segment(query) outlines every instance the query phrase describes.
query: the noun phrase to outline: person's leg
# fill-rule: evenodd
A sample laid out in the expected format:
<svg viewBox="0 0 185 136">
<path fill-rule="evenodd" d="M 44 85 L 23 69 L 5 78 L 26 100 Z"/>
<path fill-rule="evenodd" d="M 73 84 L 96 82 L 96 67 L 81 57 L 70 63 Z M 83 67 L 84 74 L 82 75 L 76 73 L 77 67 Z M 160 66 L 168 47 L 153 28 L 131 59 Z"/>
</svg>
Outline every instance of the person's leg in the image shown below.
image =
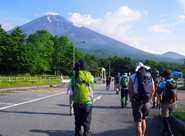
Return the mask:
<svg viewBox="0 0 185 136">
<path fill-rule="evenodd" d="M 142 135 L 144 135 L 146 130 L 146 121 L 144 119 L 142 122 Z"/>
<path fill-rule="evenodd" d="M 171 127 L 170 126 L 168 118 L 163 118 L 164 125 L 163 134 L 168 134 L 170 136 L 172 135 Z"/>
<path fill-rule="evenodd" d="M 85 104 L 83 108 L 83 118 L 82 116 L 83 120 L 82 118 L 83 122 L 82 124 L 84 128 L 84 132 L 83 136 L 91 136 L 90 125 L 91 125 L 91 121 L 92 109 L 92 105 L 90 104 Z"/>
<path fill-rule="evenodd" d="M 156 90 L 153 96 L 153 108 L 155 108 L 156 102 Z"/>
<path fill-rule="evenodd" d="M 124 91 L 125 90 L 121 89 L 121 103 L 122 109 L 124 106 Z"/>
<path fill-rule="evenodd" d="M 161 134 L 164 135 L 166 135 L 168 130 L 167 131 L 168 127 L 168 123 L 167 118 L 169 117 L 169 113 L 168 106 L 167 102 L 162 102 L 161 105 L 162 110 L 163 124 L 163 129 Z"/>
<path fill-rule="evenodd" d="M 127 106 L 128 102 L 128 89 L 123 90 L 125 91 L 125 108 Z"/>
<path fill-rule="evenodd" d="M 136 122 L 136 135 L 138 136 L 142 136 L 142 122 Z"/>
<path fill-rule="evenodd" d="M 150 103 L 148 102 L 144 104 L 143 105 L 141 110 L 142 112 L 142 135 L 144 135 L 146 130 L 146 121 L 145 121 L 149 113 L 150 109 Z"/>
<path fill-rule="evenodd" d="M 70 115 L 73 115 L 74 113 L 73 106 L 73 102 L 72 95 L 70 95 L 69 98 L 70 110 Z"/>
<path fill-rule="evenodd" d="M 131 102 L 132 106 L 132 109 L 134 120 L 136 123 L 136 135 L 138 136 L 142 136 L 142 114 L 141 107 L 141 103 L 137 101 L 133 101 Z"/>
<path fill-rule="evenodd" d="M 82 118 L 81 113 L 82 115 L 82 110 L 80 106 L 79 108 L 79 104 L 73 104 L 74 109 L 75 121 L 75 136 L 82 136 L 81 128 L 82 124 Z"/>
</svg>

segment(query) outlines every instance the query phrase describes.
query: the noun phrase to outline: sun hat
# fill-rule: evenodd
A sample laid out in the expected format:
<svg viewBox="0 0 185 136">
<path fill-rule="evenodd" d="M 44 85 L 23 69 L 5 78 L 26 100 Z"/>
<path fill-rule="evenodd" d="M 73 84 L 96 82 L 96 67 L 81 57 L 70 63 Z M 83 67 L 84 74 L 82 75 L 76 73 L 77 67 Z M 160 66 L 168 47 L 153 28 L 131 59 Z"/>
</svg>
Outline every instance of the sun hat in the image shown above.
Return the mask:
<svg viewBox="0 0 185 136">
<path fill-rule="evenodd" d="M 167 70 L 163 72 L 165 73 L 164 74 L 165 78 L 173 78 L 173 76 L 171 70 Z"/>
<path fill-rule="evenodd" d="M 139 62 L 135 64 L 135 72 L 139 72 L 137 71 L 141 68 L 144 68 L 148 70 L 149 68 L 150 70 L 150 67 L 145 65 L 141 62 Z"/>
<path fill-rule="evenodd" d="M 84 59 L 80 59 L 79 62 L 80 66 L 80 70 L 88 70 L 89 69 L 89 65 L 87 65 L 86 61 Z"/>
</svg>

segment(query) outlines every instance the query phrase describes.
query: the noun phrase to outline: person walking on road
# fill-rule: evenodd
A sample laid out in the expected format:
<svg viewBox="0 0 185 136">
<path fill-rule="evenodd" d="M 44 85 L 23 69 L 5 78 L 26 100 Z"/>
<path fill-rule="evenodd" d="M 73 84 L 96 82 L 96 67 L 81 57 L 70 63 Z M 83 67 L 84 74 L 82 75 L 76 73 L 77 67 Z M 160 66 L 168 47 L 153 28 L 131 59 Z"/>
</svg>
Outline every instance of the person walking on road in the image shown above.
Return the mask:
<svg viewBox="0 0 185 136">
<path fill-rule="evenodd" d="M 116 94 L 119 94 L 119 84 L 120 78 L 120 74 L 119 71 L 115 77 L 114 82 L 114 89 L 116 92 Z"/>
<path fill-rule="evenodd" d="M 109 90 L 110 88 L 111 78 L 110 74 L 108 77 L 107 75 L 106 82 L 106 90 Z"/>
<path fill-rule="evenodd" d="M 75 65 L 75 74 L 72 76 L 71 81 L 71 86 L 73 93 L 74 104 L 73 104 L 75 119 L 75 136 L 82 136 L 81 126 L 82 127 L 83 125 L 84 131 L 83 136 L 91 136 L 90 126 L 91 124 L 92 106 L 93 102 L 93 96 L 94 82 L 94 78 L 89 71 L 85 71 L 89 69 L 89 65 L 87 65 L 85 60 L 84 59 L 80 59 Z"/>
<path fill-rule="evenodd" d="M 170 70 L 166 70 L 164 73 L 165 80 L 161 82 L 161 84 L 158 91 L 160 95 L 162 92 L 162 98 L 161 102 L 162 114 L 164 126 L 163 130 L 161 134 L 161 136 L 173 136 L 171 128 L 169 122 L 169 115 L 170 117 L 175 107 L 176 102 L 177 98 L 176 87 L 177 89 L 177 82 L 173 80 L 171 71 Z"/>
<path fill-rule="evenodd" d="M 158 89 L 162 80 L 161 75 L 160 77 L 159 72 L 160 71 L 156 70 L 154 76 L 153 77 L 155 86 L 155 90 L 159 90 Z M 160 105 L 159 106 L 160 102 L 160 96 L 158 92 L 159 91 L 155 91 L 153 98 L 153 108 L 158 108 Z"/>
<path fill-rule="evenodd" d="M 69 102 L 70 110 L 70 114 L 71 116 L 74 115 L 73 105 L 73 101 L 72 97 L 73 95 L 73 91 L 71 89 L 71 81 L 70 81 L 67 89 L 67 93 L 69 96 Z"/>
<path fill-rule="evenodd" d="M 128 102 L 128 82 L 129 80 L 127 76 L 127 73 L 124 73 L 120 80 L 119 85 L 119 89 L 121 93 L 121 106 L 122 108 L 127 106 Z"/>
<path fill-rule="evenodd" d="M 146 123 L 145 119 L 146 119 L 149 113 L 150 107 L 150 102 L 148 101 L 151 101 L 155 91 L 153 78 L 152 77 L 150 72 L 146 71 L 146 69 L 150 69 L 151 68 L 147 66 L 140 62 L 137 62 L 135 66 L 135 72 L 137 73 L 132 74 L 129 78 L 129 97 L 132 105 L 132 109 L 134 120 L 136 123 L 136 135 L 139 136 L 144 136 L 146 129 Z"/>
</svg>

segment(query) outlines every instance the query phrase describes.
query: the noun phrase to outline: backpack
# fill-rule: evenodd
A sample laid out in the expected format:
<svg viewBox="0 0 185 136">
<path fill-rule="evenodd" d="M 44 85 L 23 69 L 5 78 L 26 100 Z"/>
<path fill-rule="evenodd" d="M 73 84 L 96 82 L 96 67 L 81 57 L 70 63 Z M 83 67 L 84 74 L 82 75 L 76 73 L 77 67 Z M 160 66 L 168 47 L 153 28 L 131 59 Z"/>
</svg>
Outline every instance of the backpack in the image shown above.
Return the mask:
<svg viewBox="0 0 185 136">
<path fill-rule="evenodd" d="M 92 76 L 90 72 L 86 71 L 84 71 L 80 70 L 78 75 L 74 82 L 74 102 L 77 103 L 85 103 L 91 101 L 93 101 L 92 83 L 91 80 L 93 76 Z"/>
<path fill-rule="evenodd" d="M 150 72 L 146 71 L 142 71 L 137 73 L 135 79 L 137 76 L 138 82 L 138 90 L 136 96 L 135 94 L 135 99 L 139 101 L 141 101 L 145 103 L 148 102 L 151 96 L 152 90 L 151 91 L 152 87 L 151 88 L 152 84 L 152 77 Z"/>
<path fill-rule="evenodd" d="M 173 81 L 166 81 L 165 89 L 165 93 L 163 93 L 163 97 L 162 101 L 170 103 L 172 103 L 176 102 L 177 98 L 177 89 L 176 91 L 177 86 L 177 82 L 172 80 Z"/>
<path fill-rule="evenodd" d="M 125 76 L 124 75 L 121 79 L 121 83 L 120 83 L 122 88 L 127 88 L 128 86 L 128 78 Z"/>
<path fill-rule="evenodd" d="M 115 78 L 116 83 L 118 84 L 120 79 L 120 76 L 117 75 Z"/>
<path fill-rule="evenodd" d="M 106 80 L 109 81 L 107 80 L 111 80 L 110 79 L 109 75 Z"/>
<path fill-rule="evenodd" d="M 161 77 L 159 76 L 155 76 L 154 79 L 155 87 L 159 87 L 161 81 Z"/>
</svg>

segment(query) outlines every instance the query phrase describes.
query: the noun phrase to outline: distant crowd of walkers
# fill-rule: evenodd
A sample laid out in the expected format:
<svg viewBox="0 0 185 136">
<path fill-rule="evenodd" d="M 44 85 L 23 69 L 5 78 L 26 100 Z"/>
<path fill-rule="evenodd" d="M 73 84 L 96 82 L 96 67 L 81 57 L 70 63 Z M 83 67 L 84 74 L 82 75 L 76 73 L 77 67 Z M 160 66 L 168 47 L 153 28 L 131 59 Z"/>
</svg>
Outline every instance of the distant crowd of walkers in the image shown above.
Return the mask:
<svg viewBox="0 0 185 136">
<path fill-rule="evenodd" d="M 118 95 L 121 91 L 121 96 L 120 100 L 122 109 L 127 106 L 129 101 L 131 102 L 133 117 L 136 124 L 136 136 L 144 136 L 146 129 L 146 119 L 149 113 L 150 109 L 150 104 L 152 101 L 152 107 L 161 109 L 164 127 L 162 133 L 161 131 L 161 136 L 173 136 L 171 128 L 168 120 L 175 107 L 177 99 L 177 92 L 176 94 L 177 82 L 173 78 L 171 71 L 167 69 L 160 77 L 158 69 L 153 73 L 149 66 L 144 65 L 141 61 L 135 64 L 135 73 L 129 76 L 125 72 L 121 77 L 119 72 L 114 78 L 114 89 Z M 91 122 L 92 108 L 93 100 L 94 78 L 91 73 L 87 71 L 89 67 L 84 59 L 80 59 L 75 65 L 74 70 L 75 71 L 72 77 L 68 87 L 67 92 L 70 96 L 70 115 L 74 115 L 75 119 L 75 136 L 91 136 L 90 126 Z M 111 77 L 109 74 L 106 79 L 106 90 L 109 90 L 111 81 Z M 83 127 L 84 132 L 81 131 L 82 125 Z"/>
</svg>

